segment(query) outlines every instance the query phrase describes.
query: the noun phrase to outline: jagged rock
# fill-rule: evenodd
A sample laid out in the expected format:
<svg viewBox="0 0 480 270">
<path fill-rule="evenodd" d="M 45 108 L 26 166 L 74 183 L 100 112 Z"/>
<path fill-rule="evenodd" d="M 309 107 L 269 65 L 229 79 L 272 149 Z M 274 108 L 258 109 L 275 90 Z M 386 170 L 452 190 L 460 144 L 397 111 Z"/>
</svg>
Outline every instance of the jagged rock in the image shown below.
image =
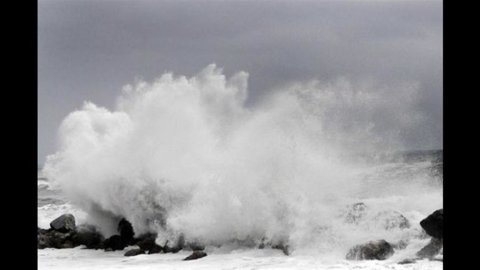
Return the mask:
<svg viewBox="0 0 480 270">
<path fill-rule="evenodd" d="M 435 211 L 426 218 L 421 221 L 420 224 L 427 234 L 435 238 L 442 239 L 443 237 L 443 209 L 440 209 Z"/>
<path fill-rule="evenodd" d="M 117 250 L 122 250 L 128 245 L 122 240 L 121 236 L 117 235 L 114 235 L 109 238 L 105 239 L 105 240 L 103 243 L 105 250 L 110 249 L 114 251 Z"/>
<path fill-rule="evenodd" d="M 145 251 L 141 249 L 133 249 L 128 251 L 123 255 L 126 256 L 134 256 L 142 254 L 145 254 Z"/>
<path fill-rule="evenodd" d="M 98 249 L 103 248 L 104 237 L 103 236 L 97 229 L 95 226 L 91 225 L 84 224 L 84 225 L 77 226 L 76 230 L 77 232 L 73 237 L 73 242 L 77 245 L 84 245 L 87 247 L 85 248 L 94 249 Z"/>
<path fill-rule="evenodd" d="M 378 240 L 376 241 L 371 241 L 365 244 L 355 246 L 349 250 L 346 256 L 346 260 L 384 260 L 388 258 L 393 255 L 394 251 L 392 245 L 387 242 L 388 241 L 382 240 Z"/>
<path fill-rule="evenodd" d="M 360 202 L 352 205 L 348 207 L 346 216 L 345 217 L 345 222 L 348 223 L 354 224 L 358 224 L 361 219 L 365 216 L 367 210 L 367 206 L 362 202 Z"/>
<path fill-rule="evenodd" d="M 122 241 L 127 244 L 132 244 L 134 241 L 134 231 L 132 225 L 129 221 L 124 218 L 120 220 L 120 221 L 117 229 L 121 238 L 122 238 Z"/>
<path fill-rule="evenodd" d="M 389 230 L 397 228 L 401 229 L 405 229 L 410 227 L 410 224 L 407 218 L 400 213 L 396 211 L 383 211 L 379 213 L 374 217 L 374 221 L 385 229 L 385 230 Z"/>
<path fill-rule="evenodd" d="M 443 244 L 443 240 L 435 238 L 432 238 L 430 242 L 424 247 L 419 251 L 415 254 L 419 257 L 422 258 L 428 258 L 432 259 L 435 255 L 439 254 L 442 248 Z"/>
<path fill-rule="evenodd" d="M 193 253 L 187 257 L 182 260 L 193 260 L 201 258 L 207 256 L 207 254 L 203 251 L 193 251 Z"/>
<path fill-rule="evenodd" d="M 76 226 L 75 223 L 75 219 L 73 215 L 71 214 L 64 214 L 52 221 L 50 224 L 51 229 L 61 232 L 65 233 L 70 231 L 74 231 Z"/>
</svg>

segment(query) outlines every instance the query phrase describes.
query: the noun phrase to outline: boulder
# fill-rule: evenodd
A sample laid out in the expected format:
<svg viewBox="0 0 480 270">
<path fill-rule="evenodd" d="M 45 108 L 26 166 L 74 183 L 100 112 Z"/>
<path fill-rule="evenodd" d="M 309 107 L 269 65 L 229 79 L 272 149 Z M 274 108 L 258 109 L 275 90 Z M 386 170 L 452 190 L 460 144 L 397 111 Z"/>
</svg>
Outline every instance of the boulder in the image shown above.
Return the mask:
<svg viewBox="0 0 480 270">
<path fill-rule="evenodd" d="M 123 250 L 127 245 L 122 239 L 120 235 L 114 235 L 104 240 L 103 245 L 106 251 L 109 250 L 115 251 L 116 250 Z"/>
<path fill-rule="evenodd" d="M 201 258 L 207 256 L 207 254 L 203 251 L 193 251 L 193 253 L 187 257 L 182 260 L 193 260 Z"/>
<path fill-rule="evenodd" d="M 371 241 L 367 243 L 360 245 L 355 246 L 349 250 L 346 256 L 346 260 L 384 260 L 388 258 L 394 254 L 394 250 L 391 244 L 384 240 L 379 240 L 375 241 Z"/>
<path fill-rule="evenodd" d="M 65 233 L 70 231 L 74 231 L 76 227 L 75 223 L 75 219 L 73 215 L 71 214 L 64 214 L 52 221 L 50 224 L 51 229 L 61 232 Z"/>
<path fill-rule="evenodd" d="M 126 256 L 134 256 L 142 254 L 145 254 L 145 251 L 140 249 L 133 249 L 128 251 L 123 255 Z"/>
<path fill-rule="evenodd" d="M 134 240 L 134 231 L 132 225 L 129 221 L 124 218 L 122 218 L 119 223 L 117 229 L 121 238 L 122 238 L 122 241 L 127 244 L 133 244 Z"/>
<path fill-rule="evenodd" d="M 435 238 L 442 239 L 443 237 L 443 209 L 440 209 L 435 211 L 427 217 L 420 222 L 421 227 L 424 229 L 427 234 Z"/>
<path fill-rule="evenodd" d="M 73 242 L 77 245 L 84 245 L 87 247 L 85 248 L 94 249 L 98 249 L 103 248 L 104 237 L 103 236 L 97 229 L 95 226 L 84 224 L 86 225 L 81 225 L 76 228 L 77 233 L 73 236 Z"/>
<path fill-rule="evenodd" d="M 438 253 L 439 254 L 443 246 L 443 241 L 442 239 L 432 238 L 430 242 L 424 247 L 419 251 L 415 254 L 419 257 L 422 258 L 427 258 L 431 259 L 435 257 Z"/>
</svg>

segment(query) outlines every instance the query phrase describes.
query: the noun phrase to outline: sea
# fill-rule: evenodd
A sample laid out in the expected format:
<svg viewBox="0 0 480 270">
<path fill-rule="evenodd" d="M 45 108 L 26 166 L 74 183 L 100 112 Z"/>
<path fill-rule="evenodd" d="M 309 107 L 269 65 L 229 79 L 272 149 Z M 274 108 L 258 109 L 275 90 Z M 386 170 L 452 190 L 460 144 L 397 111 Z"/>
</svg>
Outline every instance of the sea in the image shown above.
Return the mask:
<svg viewBox="0 0 480 270">
<path fill-rule="evenodd" d="M 303 246 L 305 236 L 297 231 L 292 233 L 291 239 L 299 243 L 288 257 L 279 250 L 266 248 L 262 249 L 250 246 L 228 244 L 207 246 L 207 257 L 194 261 L 182 261 L 190 252 L 184 251 L 174 254 L 141 255 L 133 257 L 123 257 L 124 252 L 135 247 L 128 247 L 125 251 L 106 252 L 102 250 L 90 250 L 79 247 L 71 249 L 38 249 L 38 261 L 39 269 L 443 269 L 443 251 L 433 260 L 424 259 L 408 264 L 399 264 L 402 260 L 413 257 L 416 251 L 428 243 L 429 239 L 418 225 L 420 221 L 434 211 L 443 207 L 443 150 L 418 150 L 399 152 L 370 158 L 362 171 L 357 174 L 358 180 L 365 187 L 358 192 L 353 200 L 346 198 L 344 208 L 338 207 L 331 209 L 335 222 L 325 222 L 333 227 L 323 230 L 311 230 L 311 224 L 297 224 L 298 230 L 308 230 L 309 240 L 314 243 Z M 70 213 L 74 215 L 78 224 L 90 222 L 88 213 L 72 201 L 46 177 L 40 167 L 38 171 L 38 228 L 48 228 L 50 221 L 63 214 Z M 345 259 L 345 254 L 352 245 L 379 239 L 386 239 L 391 242 L 402 241 L 407 244 L 404 248 L 395 250 L 394 256 L 382 261 L 350 261 Z M 368 209 L 360 222 L 348 223 L 346 218 L 350 204 L 363 202 Z M 409 222 L 408 228 L 395 228 L 395 217 L 398 213 L 404 216 Z M 305 219 L 305 222 L 312 222 L 316 219 Z M 391 224 L 390 228 L 386 228 L 384 224 Z M 316 233 L 325 235 L 317 238 Z M 302 218 L 301 213 L 294 217 Z"/>
</svg>

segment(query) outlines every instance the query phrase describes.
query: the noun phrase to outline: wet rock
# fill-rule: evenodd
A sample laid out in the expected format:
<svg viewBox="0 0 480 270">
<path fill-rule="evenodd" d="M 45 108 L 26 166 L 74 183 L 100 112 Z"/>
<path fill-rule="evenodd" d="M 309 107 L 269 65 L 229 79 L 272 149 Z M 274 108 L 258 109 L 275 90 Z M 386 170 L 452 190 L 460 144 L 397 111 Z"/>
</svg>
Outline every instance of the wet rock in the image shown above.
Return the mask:
<svg viewBox="0 0 480 270">
<path fill-rule="evenodd" d="M 77 226 L 76 231 L 77 231 L 75 235 L 73 237 L 73 242 L 77 245 L 84 245 L 89 249 L 98 249 L 103 248 L 103 241 L 105 240 L 102 234 L 98 231 L 96 227 L 92 225 L 88 225 L 84 224 L 84 225 Z"/>
<path fill-rule="evenodd" d="M 376 222 L 376 223 L 386 230 L 397 229 L 395 228 L 401 229 L 405 229 L 410 227 L 410 224 L 407 218 L 400 213 L 396 211 L 383 211 L 379 213 L 372 219 Z"/>
<path fill-rule="evenodd" d="M 52 230 L 45 230 L 38 234 L 37 235 L 37 248 L 41 249 L 46 248 L 55 248 L 59 249 L 64 248 L 71 248 L 77 246 L 72 240 L 74 232 L 63 233 L 58 231 Z"/>
<path fill-rule="evenodd" d="M 113 251 L 118 250 L 123 250 L 127 245 L 122 239 L 120 235 L 114 235 L 109 238 L 105 239 L 105 240 L 103 243 L 103 245 L 106 251 L 109 249 Z"/>
<path fill-rule="evenodd" d="M 426 218 L 421 221 L 420 224 L 427 234 L 435 238 L 442 239 L 443 237 L 443 209 L 440 209 L 435 211 Z"/>
<path fill-rule="evenodd" d="M 384 240 L 378 240 L 376 241 L 371 241 L 365 244 L 355 246 L 349 250 L 346 256 L 346 260 L 384 260 L 392 256 L 394 252 L 393 248 L 391 244 Z"/>
<path fill-rule="evenodd" d="M 278 249 L 282 250 L 283 253 L 288 256 L 289 254 L 290 256 L 290 252 L 289 245 L 285 243 L 281 242 L 280 243 L 273 245 L 272 246 L 273 249 Z"/>
<path fill-rule="evenodd" d="M 64 214 L 52 221 L 50 224 L 51 229 L 61 232 L 65 233 L 70 231 L 74 231 L 76 226 L 75 223 L 75 219 L 73 215 L 71 214 Z"/>
<path fill-rule="evenodd" d="M 422 258 L 428 258 L 432 259 L 433 258 L 438 254 L 439 254 L 443 246 L 443 240 L 435 238 L 432 238 L 430 242 L 424 247 L 419 251 L 415 254 L 419 257 Z"/>
<path fill-rule="evenodd" d="M 148 254 L 158 253 L 162 251 L 163 249 L 162 247 L 157 244 L 155 242 L 157 235 L 152 233 L 148 233 L 140 236 L 136 239 L 136 245 L 140 247 L 140 249 L 144 250 L 144 251 L 148 252 Z"/>
<path fill-rule="evenodd" d="M 203 251 L 193 251 L 193 253 L 187 257 L 182 260 L 193 260 L 201 258 L 207 256 L 207 254 Z"/>
<path fill-rule="evenodd" d="M 120 221 L 117 229 L 121 238 L 122 238 L 122 241 L 127 244 L 133 244 L 134 240 L 134 231 L 132 225 L 129 221 L 124 218 L 120 220 Z"/>
<path fill-rule="evenodd" d="M 148 254 L 153 254 L 160 253 L 164 250 L 163 249 L 161 246 L 157 245 L 154 246 L 154 247 L 149 250 L 148 249 Z"/>
<path fill-rule="evenodd" d="M 408 264 L 415 263 L 416 261 L 416 259 L 412 259 L 408 258 L 403 260 L 399 262 L 397 263 L 399 264 Z"/>
<path fill-rule="evenodd" d="M 345 222 L 347 223 L 354 224 L 358 224 L 360 221 L 365 215 L 367 210 L 367 206 L 362 202 L 360 202 L 349 206 L 345 217 Z"/>
<path fill-rule="evenodd" d="M 128 251 L 123 255 L 126 256 L 134 256 L 142 254 L 145 254 L 145 251 L 141 249 L 133 249 Z"/>
</svg>

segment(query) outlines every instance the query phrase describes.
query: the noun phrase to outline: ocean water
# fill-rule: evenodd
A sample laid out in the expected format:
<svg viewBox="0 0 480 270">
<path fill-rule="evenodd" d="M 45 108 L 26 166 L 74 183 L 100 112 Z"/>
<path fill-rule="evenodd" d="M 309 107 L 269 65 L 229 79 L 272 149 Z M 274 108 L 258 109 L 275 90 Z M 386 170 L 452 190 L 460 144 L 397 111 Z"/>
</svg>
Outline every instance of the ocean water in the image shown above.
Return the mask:
<svg viewBox="0 0 480 270">
<path fill-rule="evenodd" d="M 38 177 L 38 227 L 47 227 L 50 221 L 63 213 L 73 213 L 78 223 L 96 224 L 106 237 L 115 233 L 118 221 L 123 217 L 131 221 L 136 233 L 153 232 L 158 233 L 157 244 L 174 241 L 182 235 L 188 241 L 199 241 L 206 244 L 209 256 L 193 263 L 178 261 L 183 254 L 163 254 L 125 258 L 121 252 L 108 253 L 78 248 L 67 250 L 39 250 L 39 266 L 44 269 L 81 268 L 148 268 L 158 264 L 173 269 L 207 268 L 212 269 L 285 269 L 292 268 L 363 269 L 439 269 L 443 263 L 436 261 L 423 261 L 407 265 L 398 265 L 399 261 L 410 257 L 430 241 L 419 225 L 420 220 L 443 206 L 443 151 L 398 151 L 404 148 L 404 136 L 411 128 L 419 128 L 422 119 L 414 109 L 415 87 L 407 87 L 398 91 L 375 91 L 375 85 L 357 85 L 344 80 L 328 83 L 318 81 L 285 87 L 251 107 L 245 105 L 248 95 L 248 73 L 240 72 L 228 78 L 213 64 L 192 77 L 176 76 L 168 72 L 151 83 L 141 81 L 125 86 L 115 108 L 111 110 L 86 102 L 82 108 L 69 114 L 64 120 L 59 130 L 59 150 L 48 158 Z M 394 244 L 407 243 L 405 248 L 396 250 L 394 255 L 385 261 L 353 262 L 345 260 L 345 255 L 352 246 L 376 239 L 384 239 Z M 288 243 L 292 255 L 286 256 L 277 250 L 255 248 L 263 241 L 274 244 Z M 387 104 L 385 95 L 398 95 L 393 104 Z"/>
<path fill-rule="evenodd" d="M 392 189 L 372 197 L 364 196 L 360 201 L 365 203 L 372 212 L 367 215 L 371 217 L 385 209 L 390 209 L 401 212 L 409 220 L 410 228 L 404 229 L 395 228 L 387 230 L 383 228 L 384 220 L 366 220 L 355 225 L 347 224 L 347 228 L 364 235 L 353 242 L 349 241 L 350 245 L 377 239 L 386 239 L 392 242 L 405 240 L 409 243 L 405 249 L 397 249 L 392 257 L 384 261 L 348 261 L 343 258 L 347 251 L 343 249 L 339 252 L 326 252 L 320 245 L 317 251 L 313 246 L 295 251 L 289 256 L 285 256 L 281 251 L 272 249 L 261 249 L 236 245 L 226 245 L 222 247 L 207 247 L 208 257 L 191 263 L 181 260 L 190 254 L 186 251 L 175 254 L 142 255 L 132 258 L 123 256 L 124 252 L 134 247 L 129 247 L 125 251 L 105 252 L 101 250 L 87 250 L 80 247 L 60 250 L 52 249 L 39 250 L 39 269 L 80 269 L 96 268 L 109 269 L 149 269 L 153 267 L 162 267 L 170 269 L 329 269 L 443 269 L 443 263 L 439 261 L 420 260 L 412 264 L 398 265 L 401 260 L 411 257 L 429 241 L 420 228 L 419 221 L 435 210 L 442 207 L 443 165 L 442 150 L 434 151 L 411 151 L 392 155 L 384 158 L 382 162 L 376 161 L 369 171 L 363 173 L 362 177 L 369 184 L 377 185 L 381 182 L 392 185 Z M 38 227 L 48 228 L 51 220 L 64 213 L 71 213 L 75 215 L 78 224 L 90 222 L 87 213 L 70 202 L 59 189 L 54 189 L 39 169 L 38 182 Z M 407 202 L 415 196 L 406 196 L 401 187 L 409 182 L 422 189 L 422 195 L 415 195 L 417 201 Z M 339 210 L 338 216 L 342 216 L 344 210 Z M 395 189 L 395 180 L 398 187 Z"/>
</svg>

